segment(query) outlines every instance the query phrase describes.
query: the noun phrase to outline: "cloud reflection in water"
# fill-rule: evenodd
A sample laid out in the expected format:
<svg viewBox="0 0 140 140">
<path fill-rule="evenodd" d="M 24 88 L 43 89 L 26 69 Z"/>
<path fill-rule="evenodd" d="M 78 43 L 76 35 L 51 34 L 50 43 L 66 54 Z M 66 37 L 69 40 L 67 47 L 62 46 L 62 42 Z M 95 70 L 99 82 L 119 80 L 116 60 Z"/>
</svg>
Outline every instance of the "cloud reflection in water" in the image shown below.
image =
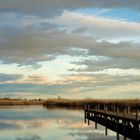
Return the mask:
<svg viewBox="0 0 140 140">
<path fill-rule="evenodd" d="M 63 109 L 55 110 L 48 110 L 39 106 L 41 107 L 29 107 L 23 108 L 22 112 L 22 107 L 14 108 L 14 107 L 6 109 L 0 109 L 0 131 L 0 140 L 57 140 L 86 140 L 90 140 L 94 138 L 96 140 L 114 140 L 117 138 L 112 133 L 108 136 L 104 136 L 104 128 L 100 126 L 99 125 L 98 130 L 93 130 L 93 125 L 89 126 L 86 124 L 84 124 L 83 111 L 75 110 L 67 110 Z"/>
</svg>

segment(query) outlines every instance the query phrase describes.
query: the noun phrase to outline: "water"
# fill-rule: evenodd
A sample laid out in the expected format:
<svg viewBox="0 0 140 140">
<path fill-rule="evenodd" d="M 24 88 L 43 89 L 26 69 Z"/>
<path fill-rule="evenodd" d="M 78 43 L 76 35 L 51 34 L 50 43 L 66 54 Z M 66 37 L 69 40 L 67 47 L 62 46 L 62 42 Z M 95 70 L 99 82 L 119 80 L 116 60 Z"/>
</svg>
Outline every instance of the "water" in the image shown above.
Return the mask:
<svg viewBox="0 0 140 140">
<path fill-rule="evenodd" d="M 108 132 L 108 136 L 105 136 L 104 127 L 99 125 L 97 130 L 94 129 L 94 123 L 91 123 L 89 127 L 87 124 L 84 124 L 84 112 L 80 110 L 55 109 L 51 110 L 46 110 L 48 109 L 41 107 L 43 106 L 18 106 L 14 107 L 0 107 L 0 140 L 116 140 L 116 133 L 111 131 Z"/>
</svg>

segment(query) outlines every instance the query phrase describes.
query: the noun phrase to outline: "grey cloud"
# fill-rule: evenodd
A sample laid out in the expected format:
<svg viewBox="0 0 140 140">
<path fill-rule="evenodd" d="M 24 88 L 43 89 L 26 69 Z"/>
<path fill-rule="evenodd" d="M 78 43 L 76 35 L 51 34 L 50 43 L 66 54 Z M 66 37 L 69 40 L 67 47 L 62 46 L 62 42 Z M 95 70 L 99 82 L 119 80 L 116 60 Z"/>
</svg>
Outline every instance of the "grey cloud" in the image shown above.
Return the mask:
<svg viewBox="0 0 140 140">
<path fill-rule="evenodd" d="M 67 0 L 63 1 L 65 0 L 39 0 L 41 1 L 35 0 L 26 0 L 22 1 L 16 0 L 1 0 L 0 3 L 0 10 L 2 11 L 6 10 L 27 13 L 33 14 L 48 15 L 53 15 L 58 13 L 64 10 L 73 10 L 79 8 L 91 8 L 95 7 L 98 8 L 118 8 L 116 7 L 125 8 L 130 8 L 138 10 L 140 9 L 140 1 L 138 0 L 127 0 L 127 3 L 126 0 L 106 0 L 105 2 L 101 0 L 70 0 L 72 1 Z"/>
<path fill-rule="evenodd" d="M 42 66 L 37 62 L 44 61 L 49 61 L 53 59 L 58 55 L 68 54 L 69 55 L 75 55 L 79 56 L 88 57 L 88 55 L 102 56 L 111 58 L 106 61 L 100 62 L 84 62 L 88 64 L 90 63 L 94 65 L 97 70 L 107 68 L 108 66 L 124 68 L 131 68 L 129 67 L 139 68 L 138 62 L 140 58 L 140 48 L 138 43 L 129 42 L 111 43 L 106 41 L 98 42 L 92 37 L 87 37 L 83 36 L 80 32 L 85 30 L 83 28 L 79 31 L 68 33 L 65 31 L 61 31 L 54 26 L 56 25 L 51 26 L 48 22 L 43 23 L 43 21 L 39 22 L 37 20 L 44 20 L 39 18 L 39 19 L 35 16 L 22 16 L 18 19 L 19 15 L 7 13 L 3 16 L 4 22 L 0 23 L 0 43 L 1 41 L 0 48 L 0 60 L 4 63 L 16 63 L 20 66 L 27 65 L 31 65 L 35 68 L 39 68 Z M 87 50 L 87 54 L 80 51 L 73 51 L 72 48 L 85 49 Z M 22 27 L 26 22 L 32 26 L 30 28 L 26 27 L 24 28 Z M 47 24 L 43 26 L 39 24 Z M 92 69 L 89 65 L 89 69 L 92 70 Z M 8 16 L 11 19 L 7 19 Z M 46 25 L 49 28 L 45 28 Z M 22 24 L 22 19 L 24 21 Z M 114 31 L 113 32 L 114 35 Z"/>
<path fill-rule="evenodd" d="M 94 16 L 82 15 L 77 13 L 71 12 L 64 12 L 62 15 L 51 19 L 48 19 L 48 22 L 54 24 L 61 26 L 66 30 L 74 32 L 78 32 L 79 34 L 79 31 L 83 33 L 83 34 L 86 33 L 90 34 L 90 35 L 103 40 L 106 39 L 104 40 L 120 39 L 121 37 L 121 40 L 128 38 L 131 38 L 132 40 L 135 38 L 139 38 L 140 34 L 140 24 L 138 23 L 125 21 L 115 20 L 107 18 L 100 17 Z M 42 21 L 43 23 L 43 20 Z"/>
<path fill-rule="evenodd" d="M 39 31 L 33 31 L 32 30 L 30 34 L 23 35 L 19 35 L 14 38 L 5 38 L 5 41 L 1 43 L 0 48 L 0 59 L 5 63 L 15 63 L 27 65 L 31 64 L 35 65 L 35 62 L 51 60 L 49 59 L 53 58 L 49 56 L 52 56 L 64 54 L 70 54 L 70 48 L 80 48 L 89 50 L 89 55 L 103 56 L 107 57 L 133 59 L 137 59 L 137 61 L 140 57 L 140 49 L 139 44 L 138 44 L 131 42 L 121 42 L 117 44 L 113 43 L 110 43 L 106 41 L 98 42 L 94 39 L 90 37 L 85 37 L 79 34 L 73 34 L 75 33 L 68 34 L 63 31 L 56 30 L 50 29 L 51 30 Z M 8 33 L 12 35 L 12 32 Z"/>
<path fill-rule="evenodd" d="M 55 15 L 61 12 L 66 9 L 76 9 L 78 6 L 78 8 L 82 6 L 84 6 L 84 4 L 87 4 L 89 6 L 91 5 L 89 4 L 83 0 L 79 2 L 80 1 L 72 1 L 72 2 L 60 0 L 51 0 L 53 1 L 47 0 L 39 0 L 41 1 L 35 0 L 26 0 L 23 2 L 24 1 L 13 0 L 11 1 L 1 1 L 0 3 L 0 7 L 1 11 L 4 11 L 5 9 L 11 11 L 13 11 L 30 14 L 34 14 L 42 16 L 46 16 Z M 91 3 L 90 0 L 89 2 Z"/>
<path fill-rule="evenodd" d="M 3 62 L 6 63 L 11 63 L 15 62 L 22 65 L 34 65 L 35 63 L 35 61 L 43 61 L 44 59 L 46 60 L 50 60 L 51 57 L 47 54 L 50 54 L 51 50 L 53 51 L 53 49 L 55 50 L 56 45 L 53 47 L 48 44 L 52 41 L 51 36 L 50 34 L 50 40 L 49 37 L 49 33 L 46 33 L 46 36 L 45 36 L 41 38 L 38 34 L 38 36 L 35 35 L 34 37 L 34 32 L 31 33 L 33 34 L 26 34 L 25 36 L 23 35 L 18 35 L 14 38 L 4 39 L 7 41 L 1 43 L 0 48 L 0 59 L 5 61 Z M 12 31 L 11 33 L 8 34 L 12 34 Z M 35 34 L 37 33 L 36 31 Z M 54 53 L 56 53 L 55 51 Z M 52 44 L 53 46 L 53 43 Z"/>
<path fill-rule="evenodd" d="M 121 58 L 106 57 L 100 60 L 100 57 L 97 56 L 98 59 L 99 57 L 99 60 L 97 60 L 90 58 L 92 59 L 85 60 L 78 62 L 70 62 L 73 64 L 80 65 L 78 66 L 82 65 L 86 65 L 88 67 L 84 69 L 76 69 L 74 68 L 68 70 L 70 71 L 85 72 L 101 71 L 105 69 L 121 68 L 122 69 L 129 69 L 133 68 L 138 69 L 140 68 L 139 60 L 137 59 Z M 88 55 L 87 58 L 89 57 Z"/>
<path fill-rule="evenodd" d="M 98 46 L 97 48 L 96 44 L 90 47 L 90 54 L 97 54 L 103 56 L 108 56 L 116 58 L 116 57 L 121 58 L 125 58 L 138 59 L 140 57 L 140 53 L 139 55 L 140 49 L 139 44 L 138 44 L 131 42 L 121 42 L 117 44 L 113 43 L 109 43 L 109 42 L 104 41 L 98 44 L 97 42 Z"/>
<path fill-rule="evenodd" d="M 45 30 L 46 31 L 50 29 L 57 29 L 62 28 L 67 32 L 79 33 L 85 34 L 87 33 L 94 37 L 98 39 L 107 40 L 117 39 L 126 40 L 124 39 L 138 40 L 138 39 L 140 35 L 140 25 L 139 23 L 124 21 L 116 20 L 94 16 L 87 16 L 72 12 L 66 12 L 62 13 L 62 15 L 52 18 L 42 18 L 35 16 L 24 15 L 20 14 L 12 13 L 7 13 L 7 12 L 3 14 L 0 14 L 0 21 L 1 19 L 0 28 L 0 35 L 4 38 L 9 37 L 12 39 L 20 35 L 24 36 L 29 35 L 36 34 L 36 30 L 40 32 Z M 12 36 L 8 36 L 11 34 L 12 32 Z"/>
<path fill-rule="evenodd" d="M 15 93 L 13 92 L 18 93 L 33 93 L 37 95 L 38 94 L 43 94 L 54 95 L 64 92 L 64 88 L 62 87 L 68 87 L 68 84 L 67 86 L 65 85 L 49 85 L 43 84 L 45 85 L 39 84 L 0 84 L 0 90 L 1 88 L 0 94 L 1 92 L 3 96 L 3 93 Z M 24 97 L 24 94 L 21 94 L 21 96 L 23 95 Z M 19 95 L 20 97 L 20 94 Z"/>
<path fill-rule="evenodd" d="M 22 75 L 16 74 L 6 74 L 0 73 L 0 82 L 5 82 L 18 80 L 18 79 L 22 78 Z"/>
</svg>

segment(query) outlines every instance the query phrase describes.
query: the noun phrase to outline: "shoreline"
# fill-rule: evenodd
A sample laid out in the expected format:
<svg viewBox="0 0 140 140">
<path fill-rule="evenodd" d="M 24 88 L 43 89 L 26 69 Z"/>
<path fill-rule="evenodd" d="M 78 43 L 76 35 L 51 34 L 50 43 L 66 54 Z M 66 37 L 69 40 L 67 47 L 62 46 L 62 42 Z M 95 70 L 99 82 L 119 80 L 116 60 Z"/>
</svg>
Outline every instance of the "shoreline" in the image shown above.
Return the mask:
<svg viewBox="0 0 140 140">
<path fill-rule="evenodd" d="M 34 100 L 20 99 L 0 99 L 0 106 L 14 106 L 27 105 L 27 106 L 32 105 L 43 105 L 44 101 L 45 100 L 41 100 L 37 99 L 39 100 Z"/>
<path fill-rule="evenodd" d="M 0 106 L 14 106 L 23 105 L 27 106 L 32 105 L 41 105 L 45 107 L 52 108 L 56 107 L 63 108 L 79 108 L 84 109 L 85 105 L 87 104 L 94 105 L 92 106 L 98 105 L 102 106 L 105 105 L 109 106 L 116 105 L 114 106 L 124 107 L 129 106 L 133 108 L 140 108 L 140 99 L 135 99 L 127 100 L 129 99 L 117 100 L 105 100 L 97 99 L 99 100 L 95 99 L 86 99 L 80 100 L 74 99 L 76 100 L 68 99 L 37 99 L 7 99 L 3 98 L 5 99 L 0 99 Z"/>
</svg>

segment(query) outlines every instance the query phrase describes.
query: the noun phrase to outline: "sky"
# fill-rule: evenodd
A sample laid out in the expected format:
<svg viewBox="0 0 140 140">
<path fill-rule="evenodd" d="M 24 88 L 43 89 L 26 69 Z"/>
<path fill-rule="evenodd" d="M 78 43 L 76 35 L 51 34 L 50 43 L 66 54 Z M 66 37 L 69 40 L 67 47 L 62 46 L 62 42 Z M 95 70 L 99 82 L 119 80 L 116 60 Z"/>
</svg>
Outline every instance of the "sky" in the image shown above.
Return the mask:
<svg viewBox="0 0 140 140">
<path fill-rule="evenodd" d="M 0 98 L 10 97 L 11 98 L 55 98 L 59 97 L 64 98 L 81 99 L 85 98 L 102 99 L 140 99 L 140 18 L 140 0 L 50 0 L 0 0 Z"/>
</svg>

